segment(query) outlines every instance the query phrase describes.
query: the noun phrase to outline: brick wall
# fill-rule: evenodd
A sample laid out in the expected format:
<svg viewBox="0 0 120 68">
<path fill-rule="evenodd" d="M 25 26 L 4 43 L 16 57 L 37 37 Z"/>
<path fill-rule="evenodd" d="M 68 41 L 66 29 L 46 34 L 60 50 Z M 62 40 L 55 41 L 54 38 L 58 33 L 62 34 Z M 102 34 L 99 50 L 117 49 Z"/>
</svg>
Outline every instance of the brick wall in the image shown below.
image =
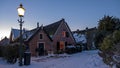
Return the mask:
<svg viewBox="0 0 120 68">
<path fill-rule="evenodd" d="M 41 30 L 29 41 L 29 45 L 32 57 L 33 56 L 37 56 L 39 54 L 35 51 L 36 49 L 37 47 L 38 49 L 38 44 L 40 43 L 44 43 L 44 50 L 49 51 L 51 48 L 51 43 L 52 43 L 48 37 L 43 30 Z M 43 34 L 43 39 L 40 39 L 39 35 L 40 37 L 40 34 Z"/>
<path fill-rule="evenodd" d="M 32 56 L 36 56 L 39 54 L 34 50 L 38 47 L 38 43 L 42 42 L 43 43 L 45 44 L 45 48 L 43 48 L 47 51 L 51 50 L 55 52 L 54 53 L 56 52 L 57 48 L 57 42 L 64 41 L 62 42 L 67 42 L 67 44 L 71 44 L 75 45 L 75 41 L 72 37 L 72 34 L 70 34 L 71 32 L 70 33 L 68 26 L 67 28 L 66 23 L 62 22 L 64 23 L 61 23 L 61 24 L 57 30 L 57 32 L 55 34 L 52 39 L 54 40 L 52 41 L 51 41 L 43 30 L 41 30 L 29 41 L 29 45 Z M 64 31 L 65 31 L 69 33 L 69 37 L 64 37 L 62 33 Z M 39 35 L 42 34 L 43 34 L 43 39 L 41 40 L 39 39 Z"/>
<path fill-rule="evenodd" d="M 64 31 L 71 33 L 65 23 L 62 23 L 59 27 L 53 38 L 53 39 L 54 53 L 56 50 L 57 46 L 57 42 L 63 41 L 68 43 L 66 44 L 71 44 L 75 45 L 75 42 L 71 35 L 69 33 L 69 37 L 64 37 L 62 33 Z"/>
</svg>

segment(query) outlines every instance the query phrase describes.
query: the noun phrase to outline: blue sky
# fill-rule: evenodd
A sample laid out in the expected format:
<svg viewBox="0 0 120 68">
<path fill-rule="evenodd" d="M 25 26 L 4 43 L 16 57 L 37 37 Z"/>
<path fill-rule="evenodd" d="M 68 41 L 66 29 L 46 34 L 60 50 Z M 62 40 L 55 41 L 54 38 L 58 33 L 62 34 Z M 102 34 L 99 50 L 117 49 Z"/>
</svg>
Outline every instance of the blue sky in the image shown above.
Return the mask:
<svg viewBox="0 0 120 68">
<path fill-rule="evenodd" d="M 97 26 L 98 24 L 99 19 L 101 19 L 104 15 L 108 15 L 113 16 L 120 18 L 120 0 L 0 0 L 0 39 L 4 37 L 5 36 L 9 37 L 11 28 L 18 28 L 19 30 L 19 22 L 18 24 L 17 19 L 19 19 L 17 12 L 17 7 L 19 7 L 19 5 L 21 2 L 26 10 L 24 18 L 25 23 L 23 25 L 24 28 L 28 29 L 32 29 L 36 27 L 36 25 L 38 21 L 41 26 L 41 24 L 46 25 L 53 23 L 60 20 L 61 18 L 65 18 L 66 22 L 67 22 L 71 29 L 71 30 L 75 30 L 79 29 L 82 30 L 86 28 L 86 27 L 91 28 Z"/>
</svg>

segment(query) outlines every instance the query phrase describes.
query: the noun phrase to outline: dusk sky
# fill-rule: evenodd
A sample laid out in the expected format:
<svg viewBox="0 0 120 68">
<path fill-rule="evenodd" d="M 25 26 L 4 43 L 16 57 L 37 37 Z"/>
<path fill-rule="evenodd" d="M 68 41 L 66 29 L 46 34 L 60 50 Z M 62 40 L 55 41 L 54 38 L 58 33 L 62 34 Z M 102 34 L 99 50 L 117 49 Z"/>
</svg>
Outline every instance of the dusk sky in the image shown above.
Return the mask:
<svg viewBox="0 0 120 68">
<path fill-rule="evenodd" d="M 5 37 L 5 36 L 9 37 L 11 28 L 15 28 L 19 29 L 19 24 L 17 20 L 19 19 L 17 12 L 17 8 L 19 7 L 20 3 L 22 3 L 24 8 L 26 9 L 25 15 L 23 19 L 25 21 L 23 25 L 23 27 L 29 30 L 29 29 L 33 29 L 33 28 L 37 27 L 37 23 L 38 21 L 40 25 L 43 24 L 44 26 L 55 22 L 61 20 L 63 17 L 67 23 L 72 31 L 75 30 L 79 29 L 82 30 L 86 28 L 86 27 L 91 28 L 97 26 L 98 24 L 99 19 L 100 19 L 105 15 L 116 16 L 114 17 L 120 18 L 120 0 L 0 0 L 0 39 Z"/>
</svg>

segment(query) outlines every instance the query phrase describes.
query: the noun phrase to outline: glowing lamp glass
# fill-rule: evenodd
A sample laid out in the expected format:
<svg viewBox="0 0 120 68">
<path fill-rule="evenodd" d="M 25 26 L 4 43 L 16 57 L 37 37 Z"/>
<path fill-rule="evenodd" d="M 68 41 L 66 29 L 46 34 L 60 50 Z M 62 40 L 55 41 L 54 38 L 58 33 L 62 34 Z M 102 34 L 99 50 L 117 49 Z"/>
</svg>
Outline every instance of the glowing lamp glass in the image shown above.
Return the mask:
<svg viewBox="0 0 120 68">
<path fill-rule="evenodd" d="M 21 3 L 19 8 L 18 6 L 17 12 L 18 10 L 18 15 L 21 17 L 23 17 L 25 12 L 25 10 L 22 5 Z"/>
</svg>

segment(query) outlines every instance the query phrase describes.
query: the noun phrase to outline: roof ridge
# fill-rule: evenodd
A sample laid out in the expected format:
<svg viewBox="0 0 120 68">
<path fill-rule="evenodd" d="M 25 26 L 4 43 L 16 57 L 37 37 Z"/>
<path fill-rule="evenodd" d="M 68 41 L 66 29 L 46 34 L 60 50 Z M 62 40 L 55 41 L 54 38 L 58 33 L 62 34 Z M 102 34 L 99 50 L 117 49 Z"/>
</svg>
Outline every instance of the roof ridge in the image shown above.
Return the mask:
<svg viewBox="0 0 120 68">
<path fill-rule="evenodd" d="M 64 19 L 62 19 L 58 21 L 53 23 L 46 26 L 44 26 L 44 28 L 49 35 L 54 35 L 61 23 L 64 22 Z"/>
<path fill-rule="evenodd" d="M 62 18 L 61 20 L 54 22 L 48 25 L 44 26 L 45 27 L 52 25 L 56 23 L 64 21 L 63 20 Z"/>
</svg>

